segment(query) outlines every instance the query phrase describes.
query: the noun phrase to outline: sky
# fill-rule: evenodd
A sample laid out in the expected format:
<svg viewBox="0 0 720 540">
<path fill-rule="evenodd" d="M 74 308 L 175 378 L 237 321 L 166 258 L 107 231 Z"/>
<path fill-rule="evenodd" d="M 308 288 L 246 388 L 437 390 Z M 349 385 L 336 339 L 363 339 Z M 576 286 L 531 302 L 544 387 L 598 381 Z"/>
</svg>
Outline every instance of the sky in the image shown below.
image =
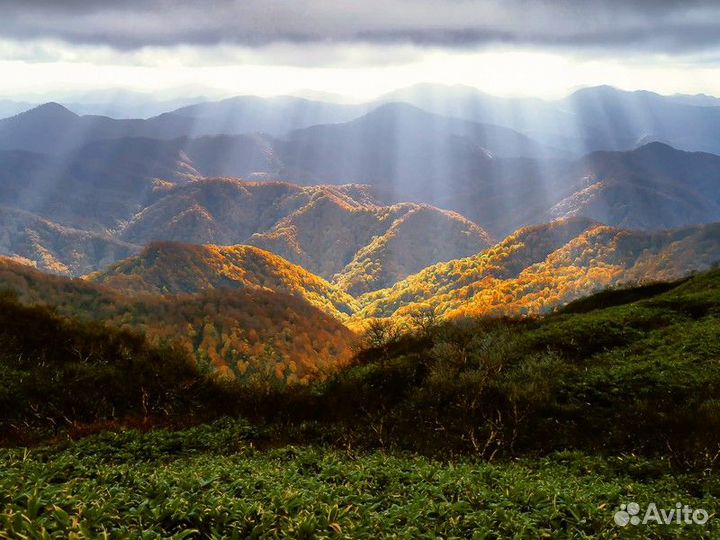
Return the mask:
<svg viewBox="0 0 720 540">
<path fill-rule="evenodd" d="M 713 0 L 211 0 L 0 0 L 0 98 L 32 101 L 85 94 L 107 89 L 145 92 L 159 98 L 201 95 L 212 97 L 246 94 L 271 95 L 307 90 L 343 95 L 352 100 L 366 99 L 397 88 L 421 82 L 470 85 L 495 95 L 558 98 L 580 87 L 607 84 L 628 90 L 645 89 L 667 94 L 682 93 L 720 95 L 720 2 Z"/>
</svg>

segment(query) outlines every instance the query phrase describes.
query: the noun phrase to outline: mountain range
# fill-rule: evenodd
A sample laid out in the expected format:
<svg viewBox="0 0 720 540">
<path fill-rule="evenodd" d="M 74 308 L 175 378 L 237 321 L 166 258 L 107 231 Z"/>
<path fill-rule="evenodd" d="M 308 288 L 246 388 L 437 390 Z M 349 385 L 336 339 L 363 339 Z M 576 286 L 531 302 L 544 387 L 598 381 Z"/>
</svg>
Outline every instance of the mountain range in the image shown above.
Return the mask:
<svg viewBox="0 0 720 540">
<path fill-rule="evenodd" d="M 281 179 L 305 185 L 361 183 L 372 185 L 376 200 L 385 204 L 412 201 L 457 211 L 496 236 L 502 237 L 523 226 L 583 213 L 613 226 L 640 228 L 670 227 L 717 221 L 716 158 L 696 151 L 718 150 L 712 122 L 719 108 L 710 98 L 624 92 L 604 87 L 582 90 L 558 102 L 500 100 L 466 89 L 431 87 L 399 92 L 364 106 L 314 102 L 300 98 L 240 98 L 191 105 L 145 120 L 118 120 L 96 116 L 79 116 L 56 104 L 48 104 L 0 122 L 0 205 L 19 208 L 67 226 L 98 232 L 117 229 L 151 202 L 158 180 L 180 183 L 202 176 L 225 176 L 259 180 Z M 616 135 L 603 135 L 616 143 L 589 144 L 582 149 L 534 135 L 499 113 L 512 110 L 517 118 L 574 114 L 570 124 L 604 125 Z M 629 112 L 661 122 L 664 128 L 642 130 Z M 429 113 L 413 105 L 384 100 L 404 98 L 448 114 Z M 525 114 L 525 106 L 533 106 L 543 114 Z M 684 144 L 688 138 L 703 139 L 704 144 Z M 681 138 L 667 135 L 683 129 L 687 128 Z M 677 153 L 667 142 L 689 151 Z M 622 209 L 645 205 L 639 212 Z M 656 163 L 673 164 L 669 171 Z M 578 141 L 578 133 L 566 136 Z"/>
<path fill-rule="evenodd" d="M 282 137 L 291 131 L 316 125 L 351 121 L 383 105 L 403 102 L 441 116 L 507 128 L 526 135 L 544 146 L 577 156 L 599 150 L 627 150 L 647 142 L 660 141 L 686 151 L 720 152 L 720 136 L 715 128 L 719 113 L 720 99 L 702 94 L 666 96 L 647 91 L 626 91 L 608 86 L 583 88 L 565 97 L 553 100 L 530 98 L 506 98 L 489 95 L 475 88 L 461 85 L 419 84 L 390 92 L 361 104 L 348 104 L 320 93 L 305 93 L 314 99 L 297 96 L 260 97 L 247 95 L 212 101 L 205 98 L 188 98 L 159 101 L 151 96 L 106 92 L 66 102 L 66 107 L 85 116 L 63 113 L 55 103 L 39 107 L 45 114 L 56 113 L 47 133 L 54 133 L 61 127 L 77 136 L 85 132 L 85 142 L 108 136 L 146 136 L 169 139 L 185 136 L 260 132 Z M 0 138 L 0 148 L 39 150 L 55 146 L 47 136 L 35 142 L 30 138 L 19 138 L 14 142 Z M 22 114 L 33 104 L 6 100 L 0 103 L 0 114 L 19 113 L 14 126 L 32 123 L 33 114 Z"/>
<path fill-rule="evenodd" d="M 249 96 L 192 104 L 141 120 L 77 114 L 53 102 L 0 121 L 0 256 L 0 288 L 16 291 L 25 303 L 49 303 L 66 315 L 103 320 L 118 327 L 138 329 L 157 342 L 176 338 L 202 363 L 231 378 L 271 370 L 283 381 L 305 381 L 324 376 L 349 359 L 355 331 L 375 317 L 401 321 L 428 309 L 441 319 L 468 316 L 538 316 L 600 288 L 682 277 L 720 262 L 720 157 L 715 122 L 720 103 L 709 96 L 667 96 L 602 87 L 582 90 L 557 101 L 493 98 L 470 88 L 426 86 L 401 90 L 364 104 L 315 101 L 297 97 L 261 98 Z"/>
<path fill-rule="evenodd" d="M 599 150 L 627 150 L 647 142 L 660 141 L 686 151 L 720 152 L 720 135 L 715 127 L 720 113 L 720 99 L 705 95 L 676 95 L 666 96 L 647 91 L 625 91 L 609 86 L 582 88 L 566 97 L 554 100 L 543 100 L 535 98 L 503 98 L 489 95 L 469 86 L 455 85 L 420 84 L 391 92 L 381 97 L 380 101 L 402 101 L 435 113 L 475 121 L 505 126 L 526 134 L 544 145 L 561 148 L 576 155 Z"/>
<path fill-rule="evenodd" d="M 222 245 L 250 244 L 275 253 L 326 279 L 341 282 L 347 290 L 356 293 L 383 288 L 431 264 L 471 255 L 490 245 L 493 238 L 478 226 L 456 213 L 414 203 L 385 206 L 376 204 L 368 187 L 354 185 L 302 187 L 285 182 L 244 182 L 224 177 L 179 183 L 149 183 L 145 186 L 149 204 L 115 231 L 93 232 L 101 223 L 85 231 L 56 223 L 23 210 L 0 207 L 0 218 L 5 226 L 0 245 L 3 254 L 26 259 L 47 271 L 76 276 L 92 272 L 140 250 L 142 246 L 157 240 Z M 70 217 L 79 227 L 91 217 L 78 213 Z M 84 196 L 90 199 L 95 195 L 87 190 Z"/>
<path fill-rule="evenodd" d="M 199 245 L 154 241 L 137 254 L 81 279 L 47 275 L 31 268 L 26 261 L 0 258 L 0 288 L 17 296 L 23 303 L 50 305 L 64 315 L 104 321 L 114 327 L 143 331 L 153 344 L 173 340 L 191 352 L 199 363 L 228 378 L 268 377 L 283 384 L 326 377 L 349 361 L 358 331 L 372 318 L 399 320 L 430 309 L 439 319 L 472 316 L 539 316 L 580 297 L 607 287 L 674 279 L 715 266 L 720 262 L 720 223 L 658 232 L 647 232 L 613 228 L 584 218 L 573 218 L 522 229 L 473 256 L 437 263 L 379 290 L 351 293 L 342 280 L 334 284 L 268 251 L 246 245 L 230 246 Z"/>
</svg>

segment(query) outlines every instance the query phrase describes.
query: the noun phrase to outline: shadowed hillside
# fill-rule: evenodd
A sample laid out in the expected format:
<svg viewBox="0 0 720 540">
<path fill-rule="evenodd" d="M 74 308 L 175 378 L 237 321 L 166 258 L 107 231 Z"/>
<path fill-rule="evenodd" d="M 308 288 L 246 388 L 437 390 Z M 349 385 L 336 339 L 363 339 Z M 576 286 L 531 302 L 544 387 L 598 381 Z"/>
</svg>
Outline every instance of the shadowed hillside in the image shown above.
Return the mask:
<svg viewBox="0 0 720 540">
<path fill-rule="evenodd" d="M 15 293 L 23 304 L 53 306 L 60 314 L 105 322 L 112 327 L 143 332 L 152 344 L 175 342 L 194 356 L 201 370 L 217 371 L 223 377 L 243 379 L 266 385 L 278 385 L 324 377 L 345 363 L 350 356 L 349 347 L 354 335 L 336 319 L 299 298 L 259 288 L 205 290 L 195 294 L 129 294 L 85 281 L 46 275 L 8 259 L 0 258 L 0 288 Z"/>
<path fill-rule="evenodd" d="M 140 247 L 112 238 L 109 234 L 94 233 L 63 226 L 25 211 L 0 207 L 0 255 L 14 256 L 24 260 L 44 271 L 68 275 L 81 275 L 120 259 L 127 257 L 138 251 Z"/>
</svg>

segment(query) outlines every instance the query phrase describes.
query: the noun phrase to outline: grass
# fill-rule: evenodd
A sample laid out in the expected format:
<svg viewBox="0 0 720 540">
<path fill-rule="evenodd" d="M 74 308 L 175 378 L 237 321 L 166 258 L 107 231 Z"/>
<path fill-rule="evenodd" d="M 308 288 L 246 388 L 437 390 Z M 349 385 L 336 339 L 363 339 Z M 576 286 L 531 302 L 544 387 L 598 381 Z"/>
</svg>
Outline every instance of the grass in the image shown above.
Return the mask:
<svg viewBox="0 0 720 540">
<path fill-rule="evenodd" d="M 661 508 L 672 508 L 677 502 L 714 512 L 720 499 L 720 482 L 702 473 L 672 474 L 665 461 L 633 457 L 602 458 L 567 452 L 540 458 L 492 463 L 468 460 L 443 462 L 417 456 L 377 452 L 355 453 L 321 447 L 284 447 L 261 451 L 254 446 L 255 430 L 240 421 L 229 421 L 180 432 L 110 432 L 62 446 L 0 450 L 0 538 L 131 538 L 154 539 L 295 538 L 668 538 L 717 538 L 720 528 L 712 517 L 707 525 L 643 525 L 620 528 L 613 523 L 613 514 L 622 502 L 655 503 Z"/>
</svg>

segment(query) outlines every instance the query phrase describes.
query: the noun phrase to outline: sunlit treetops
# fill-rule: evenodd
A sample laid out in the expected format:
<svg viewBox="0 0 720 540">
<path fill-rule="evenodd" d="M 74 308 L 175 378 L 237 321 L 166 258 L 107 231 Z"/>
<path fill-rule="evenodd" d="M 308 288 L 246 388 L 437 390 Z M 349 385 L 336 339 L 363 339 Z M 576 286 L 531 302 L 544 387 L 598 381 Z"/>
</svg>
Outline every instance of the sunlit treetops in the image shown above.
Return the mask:
<svg viewBox="0 0 720 540">
<path fill-rule="evenodd" d="M 88 280 L 109 286 L 116 289 L 167 294 L 196 293 L 206 289 L 231 288 L 257 288 L 284 293 L 306 300 L 313 305 L 338 318 L 344 318 L 356 309 L 355 300 L 348 294 L 319 277 L 288 261 L 267 251 L 251 246 L 240 245 L 234 246 L 198 245 L 167 242 L 152 242 L 139 255 L 120 262 L 101 272 L 88 276 Z"/>
<path fill-rule="evenodd" d="M 349 361 L 355 335 L 337 319 L 315 307 L 303 299 L 258 287 L 209 289 L 194 293 L 168 294 L 119 290 L 84 280 L 50 276 L 6 258 L 0 258 L 0 283 L 3 289 L 14 291 L 23 303 L 50 305 L 63 315 L 103 321 L 115 327 L 142 331 L 152 343 L 177 342 L 194 356 L 199 366 L 230 378 L 256 379 L 264 384 L 283 384 L 323 378 Z"/>
<path fill-rule="evenodd" d="M 560 305 L 609 286 L 672 279 L 713 266 L 720 261 L 720 244 L 716 240 L 720 234 L 720 224 L 651 233 L 611 228 L 579 217 L 546 225 L 522 229 L 495 246 L 473 257 L 434 265 L 397 283 L 391 288 L 367 294 L 357 298 L 361 305 L 357 318 L 372 317 L 409 316 L 421 306 L 432 305 L 439 316 L 452 317 L 463 315 L 535 315 L 545 313 Z"/>
</svg>

